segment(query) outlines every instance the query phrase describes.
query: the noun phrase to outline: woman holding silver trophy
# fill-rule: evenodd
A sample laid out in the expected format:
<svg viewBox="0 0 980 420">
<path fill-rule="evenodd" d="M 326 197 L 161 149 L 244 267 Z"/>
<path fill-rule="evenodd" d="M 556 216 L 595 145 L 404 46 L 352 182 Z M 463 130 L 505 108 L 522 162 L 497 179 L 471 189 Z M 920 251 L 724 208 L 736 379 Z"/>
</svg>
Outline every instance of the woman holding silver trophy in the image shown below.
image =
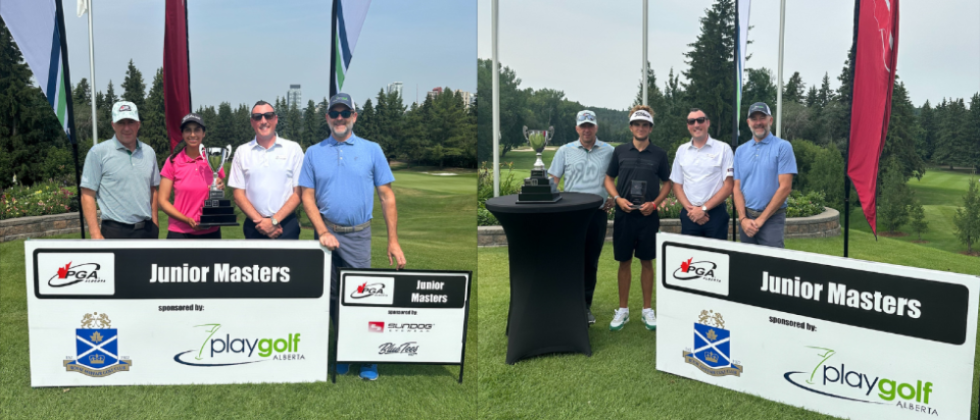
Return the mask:
<svg viewBox="0 0 980 420">
<path fill-rule="evenodd" d="M 200 115 L 192 113 L 182 118 L 181 126 L 183 141 L 174 149 L 174 153 L 166 160 L 161 171 L 161 178 L 158 197 L 158 205 L 169 217 L 167 239 L 221 239 L 220 226 L 203 227 L 199 225 L 203 207 L 209 196 L 211 187 L 214 182 L 214 175 L 206 157 L 202 152 L 203 148 L 202 143 L 206 133 L 206 127 Z M 223 167 L 218 172 L 218 188 L 223 189 L 224 184 L 220 179 L 225 177 Z M 171 191 L 175 192 L 173 205 L 169 199 Z"/>
</svg>

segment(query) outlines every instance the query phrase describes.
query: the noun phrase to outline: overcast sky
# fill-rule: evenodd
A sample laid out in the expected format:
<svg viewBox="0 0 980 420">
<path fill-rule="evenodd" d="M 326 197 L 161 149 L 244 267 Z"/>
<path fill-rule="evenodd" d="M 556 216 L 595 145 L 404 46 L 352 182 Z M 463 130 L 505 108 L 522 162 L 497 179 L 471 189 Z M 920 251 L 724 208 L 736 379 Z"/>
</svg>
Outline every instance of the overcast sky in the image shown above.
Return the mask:
<svg viewBox="0 0 980 420">
<path fill-rule="evenodd" d="M 642 1 L 599 2 L 590 0 L 501 0 L 499 6 L 498 52 L 501 63 L 515 70 L 524 87 L 557 89 L 565 92 L 567 98 L 591 106 L 624 109 L 632 103 L 638 91 L 642 62 Z M 898 75 L 909 90 L 913 103 L 920 107 L 926 99 L 934 103 L 945 97 L 968 98 L 980 90 L 980 1 L 975 0 L 901 1 Z M 819 83 L 828 72 L 834 89 L 853 38 L 853 0 L 790 1 L 786 5 L 784 52 L 784 81 L 797 70 L 808 87 Z M 649 1 L 648 56 L 661 90 L 671 67 L 676 75 L 687 68 L 683 55 L 700 32 L 699 20 L 714 0 L 689 0 L 675 2 Z M 780 0 L 753 0 L 751 9 L 748 54 L 747 68 L 767 67 L 777 74 Z M 478 54 L 480 58 L 492 58 L 491 0 L 479 0 Z"/>
<path fill-rule="evenodd" d="M 217 105 L 223 101 L 252 104 L 259 99 L 271 101 L 277 96 L 284 97 L 291 84 L 302 84 L 303 103 L 312 98 L 317 103 L 329 94 L 328 69 L 329 65 L 330 1 L 190 0 L 188 8 L 192 101 L 195 109 L 200 105 Z M 476 92 L 476 2 L 448 0 L 373 0 L 359 38 L 343 89 L 359 103 L 376 95 L 379 89 L 394 81 L 403 81 L 405 105 L 415 101 L 417 87 L 423 101 L 426 91 L 439 86 Z M 118 96 L 130 58 L 143 74 L 148 91 L 157 68 L 162 66 L 165 0 L 94 0 L 94 21 L 96 80 L 99 90 L 104 92 L 111 78 Z M 62 0 L 65 14 L 73 86 L 82 78 L 89 78 L 88 19 L 76 17 L 77 0 Z"/>
</svg>

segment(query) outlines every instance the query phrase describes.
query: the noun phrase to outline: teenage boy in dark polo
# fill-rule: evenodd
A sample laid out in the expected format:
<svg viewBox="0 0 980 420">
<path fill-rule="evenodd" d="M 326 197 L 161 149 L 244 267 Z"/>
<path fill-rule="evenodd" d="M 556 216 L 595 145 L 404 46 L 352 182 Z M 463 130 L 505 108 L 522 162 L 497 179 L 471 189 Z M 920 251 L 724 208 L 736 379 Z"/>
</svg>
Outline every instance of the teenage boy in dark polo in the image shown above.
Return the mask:
<svg viewBox="0 0 980 420">
<path fill-rule="evenodd" d="M 656 258 L 656 234 L 659 229 L 659 215 L 656 210 L 671 190 L 670 171 L 666 151 L 650 143 L 649 138 L 653 125 L 653 111 L 649 106 L 637 105 L 630 111 L 630 130 L 634 136 L 632 142 L 616 146 L 605 177 L 605 188 L 615 198 L 617 206 L 613 233 L 614 257 L 619 263 L 618 278 L 620 306 L 609 326 L 612 331 L 620 330 L 629 320 L 628 298 L 631 280 L 631 264 L 634 256 L 641 261 L 641 284 L 643 296 L 642 320 L 649 331 L 656 329 L 656 317 L 651 305 L 653 285 L 653 271 L 652 260 Z"/>
</svg>

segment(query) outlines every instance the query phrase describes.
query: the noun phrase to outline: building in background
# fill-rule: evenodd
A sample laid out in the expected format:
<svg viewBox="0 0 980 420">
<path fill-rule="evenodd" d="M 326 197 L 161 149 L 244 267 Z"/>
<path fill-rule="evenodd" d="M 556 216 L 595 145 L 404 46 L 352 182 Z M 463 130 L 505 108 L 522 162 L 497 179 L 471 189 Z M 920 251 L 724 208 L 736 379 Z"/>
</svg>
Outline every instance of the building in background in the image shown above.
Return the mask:
<svg viewBox="0 0 980 420">
<path fill-rule="evenodd" d="M 291 107 L 295 106 L 299 109 L 303 108 L 301 88 L 301 84 L 291 84 L 289 89 L 287 93 L 287 104 Z"/>
<path fill-rule="evenodd" d="M 398 96 L 403 98 L 404 100 L 403 91 L 403 83 L 399 81 L 397 81 L 389 84 L 388 83 L 387 89 L 387 93 L 390 94 L 393 92 L 397 92 Z"/>
<path fill-rule="evenodd" d="M 438 95 L 442 94 L 444 88 L 440 87 L 436 87 L 431 90 L 431 91 L 427 92 L 427 99 L 431 99 L 434 100 Z"/>
<path fill-rule="evenodd" d="M 473 93 L 456 89 L 458 90 L 454 91 L 462 97 L 463 103 L 465 108 L 469 108 L 473 103 L 475 96 Z"/>
</svg>

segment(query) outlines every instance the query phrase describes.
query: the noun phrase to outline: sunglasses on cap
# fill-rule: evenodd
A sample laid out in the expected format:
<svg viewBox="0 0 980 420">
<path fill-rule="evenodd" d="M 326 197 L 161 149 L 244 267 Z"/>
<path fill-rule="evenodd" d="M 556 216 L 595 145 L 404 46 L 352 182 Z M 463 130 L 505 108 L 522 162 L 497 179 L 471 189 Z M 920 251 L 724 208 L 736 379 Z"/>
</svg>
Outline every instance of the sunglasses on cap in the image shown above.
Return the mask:
<svg viewBox="0 0 980 420">
<path fill-rule="evenodd" d="M 255 113 L 251 114 L 251 119 L 255 121 L 261 121 L 264 116 L 267 120 L 270 120 L 276 117 L 276 113 L 274 112 L 267 112 L 265 113 Z"/>
<path fill-rule="evenodd" d="M 352 110 L 348 109 L 343 111 L 338 111 L 332 110 L 328 112 L 328 114 L 331 119 L 335 119 L 339 117 L 345 118 L 349 118 L 352 114 Z"/>
<path fill-rule="evenodd" d="M 594 123 L 595 121 L 595 116 L 591 114 L 582 114 L 577 116 L 577 122 L 585 122 L 585 121 Z"/>
<path fill-rule="evenodd" d="M 704 124 L 707 119 L 706 117 L 699 117 L 697 118 L 687 119 L 687 123 L 688 125 L 692 125 L 696 122 L 700 124 Z"/>
</svg>

